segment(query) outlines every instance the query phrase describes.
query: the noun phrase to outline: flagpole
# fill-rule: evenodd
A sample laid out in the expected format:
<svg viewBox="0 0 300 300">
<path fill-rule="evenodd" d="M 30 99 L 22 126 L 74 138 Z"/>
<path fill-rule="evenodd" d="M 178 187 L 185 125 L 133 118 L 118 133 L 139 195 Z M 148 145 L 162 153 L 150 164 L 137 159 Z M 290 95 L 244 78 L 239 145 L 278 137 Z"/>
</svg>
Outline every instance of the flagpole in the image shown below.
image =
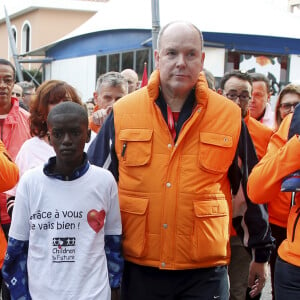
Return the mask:
<svg viewBox="0 0 300 300">
<path fill-rule="evenodd" d="M 154 58 L 154 50 L 158 49 L 157 48 L 157 41 L 158 35 L 160 28 L 160 24 L 159 5 L 159 0 L 151 0 L 152 12 L 152 46 L 153 62 L 155 61 Z"/>
<path fill-rule="evenodd" d="M 9 42 L 15 65 L 17 78 L 18 78 L 18 81 L 24 81 L 23 75 L 19 62 L 17 52 L 15 40 L 13 35 L 10 20 L 5 6 L 4 4 L 4 9 L 6 21 L 6 23 L 8 34 Z"/>
</svg>

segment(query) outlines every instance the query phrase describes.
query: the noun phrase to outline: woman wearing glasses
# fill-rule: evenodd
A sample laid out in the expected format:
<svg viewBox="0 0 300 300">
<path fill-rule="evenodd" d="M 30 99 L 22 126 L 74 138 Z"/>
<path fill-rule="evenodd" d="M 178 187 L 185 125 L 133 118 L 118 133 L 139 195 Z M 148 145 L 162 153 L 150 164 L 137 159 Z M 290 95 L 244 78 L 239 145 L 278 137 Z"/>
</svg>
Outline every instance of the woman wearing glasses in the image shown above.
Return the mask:
<svg viewBox="0 0 300 300">
<path fill-rule="evenodd" d="M 282 121 L 289 113 L 294 112 L 294 110 L 297 104 L 300 103 L 300 85 L 292 84 L 288 84 L 287 86 L 282 89 L 280 93 L 276 104 L 275 111 L 275 130 L 279 130 L 278 129 Z"/>
</svg>

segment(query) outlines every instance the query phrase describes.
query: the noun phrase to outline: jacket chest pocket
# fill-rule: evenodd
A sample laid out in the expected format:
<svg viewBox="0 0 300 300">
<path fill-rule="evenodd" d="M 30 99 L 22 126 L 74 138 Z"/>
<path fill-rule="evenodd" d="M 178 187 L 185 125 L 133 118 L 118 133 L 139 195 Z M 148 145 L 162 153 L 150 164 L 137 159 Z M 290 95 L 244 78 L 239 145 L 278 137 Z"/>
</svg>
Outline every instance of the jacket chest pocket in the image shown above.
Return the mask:
<svg viewBox="0 0 300 300">
<path fill-rule="evenodd" d="M 121 150 L 119 154 L 119 161 L 123 163 L 126 166 L 141 166 L 146 165 L 150 161 L 152 149 L 152 143 L 153 129 L 122 129 L 119 135 L 119 139 L 121 143 Z"/>
<path fill-rule="evenodd" d="M 233 141 L 231 136 L 222 134 L 204 132 L 200 132 L 200 140 L 198 161 L 201 169 L 203 169 L 208 172 L 217 174 L 226 172 L 230 166 L 232 162 L 235 152 L 232 148 L 233 146 Z"/>
</svg>

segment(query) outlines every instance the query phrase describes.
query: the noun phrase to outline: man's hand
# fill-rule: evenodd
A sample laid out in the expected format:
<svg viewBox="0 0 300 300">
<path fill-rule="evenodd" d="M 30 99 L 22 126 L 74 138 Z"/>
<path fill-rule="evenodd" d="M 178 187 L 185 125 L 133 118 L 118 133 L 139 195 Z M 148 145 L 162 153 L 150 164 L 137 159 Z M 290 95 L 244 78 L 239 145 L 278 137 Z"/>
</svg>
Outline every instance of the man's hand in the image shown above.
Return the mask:
<svg viewBox="0 0 300 300">
<path fill-rule="evenodd" d="M 93 113 L 92 116 L 92 120 L 95 125 L 102 126 L 107 117 L 112 110 L 112 106 L 108 106 L 108 107 L 104 109 L 100 109 Z"/>
<path fill-rule="evenodd" d="M 265 285 L 266 280 L 268 276 L 268 267 L 267 269 L 268 263 L 258 263 L 254 261 L 251 261 L 249 268 L 249 272 L 248 285 L 249 286 L 251 290 L 249 294 L 252 298 L 258 295 L 262 290 Z"/>
</svg>

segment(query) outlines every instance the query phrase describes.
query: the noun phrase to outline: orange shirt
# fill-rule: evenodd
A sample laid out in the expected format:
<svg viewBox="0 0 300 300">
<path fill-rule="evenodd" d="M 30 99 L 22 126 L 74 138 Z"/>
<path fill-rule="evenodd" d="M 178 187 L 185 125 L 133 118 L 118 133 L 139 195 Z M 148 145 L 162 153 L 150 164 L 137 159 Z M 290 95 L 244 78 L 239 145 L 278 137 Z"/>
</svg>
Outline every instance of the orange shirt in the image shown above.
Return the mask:
<svg viewBox="0 0 300 300">
<path fill-rule="evenodd" d="M 269 128 L 264 125 L 249 115 L 249 110 L 247 115 L 244 119 L 245 122 L 251 137 L 256 150 L 257 156 L 259 160 L 265 155 L 267 150 L 268 144 L 273 133 L 272 129 Z"/>
<path fill-rule="evenodd" d="M 13 187 L 17 182 L 19 178 L 19 173 L 18 169 L 16 165 L 10 158 L 8 154 L 2 141 L 0 141 L 0 192 L 4 192 L 9 189 Z M 2 266 L 6 250 L 7 242 L 1 226 L 0 227 L 0 269 Z M 5 205 L 4 209 L 6 210 L 6 203 L 5 201 Z M 2 206 L 1 209 L 3 209 Z"/>
<path fill-rule="evenodd" d="M 19 172 L 18 168 L 14 162 L 13 162 L 8 154 L 2 141 L 0 141 L 0 171 L 1 169 L 0 176 L 0 192 L 4 192 L 14 187 L 17 182 L 19 178 Z"/>
</svg>

